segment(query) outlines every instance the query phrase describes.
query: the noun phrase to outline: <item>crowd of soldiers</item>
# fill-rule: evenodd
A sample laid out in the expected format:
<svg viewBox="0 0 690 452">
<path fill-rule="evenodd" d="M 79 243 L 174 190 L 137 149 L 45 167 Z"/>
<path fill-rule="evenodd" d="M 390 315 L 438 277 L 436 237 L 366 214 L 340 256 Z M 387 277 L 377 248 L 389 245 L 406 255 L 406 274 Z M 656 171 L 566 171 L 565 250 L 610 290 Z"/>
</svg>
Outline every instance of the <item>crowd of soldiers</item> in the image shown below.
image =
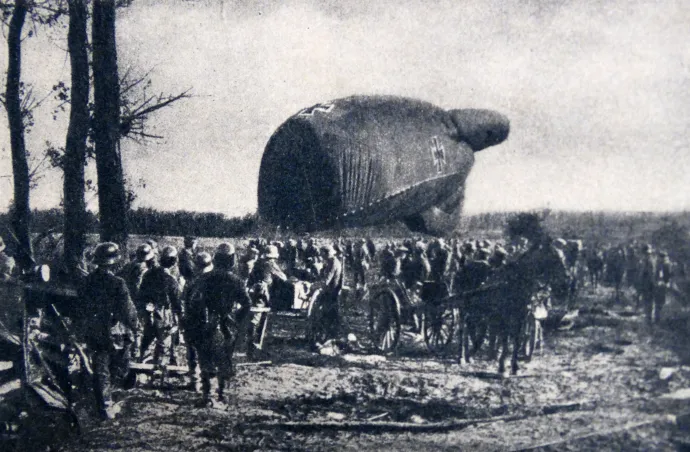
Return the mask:
<svg viewBox="0 0 690 452">
<path fill-rule="evenodd" d="M 597 288 L 601 283 L 606 283 L 614 288 L 616 301 L 621 301 L 623 291 L 626 287 L 633 290 L 637 310 L 642 304 L 648 324 L 659 323 L 661 316 L 661 312 L 672 284 L 673 276 L 683 276 L 685 272 L 684 266 L 672 262 L 666 250 L 656 250 L 649 244 L 639 244 L 633 241 L 625 244 L 599 246 L 594 244 L 582 252 L 581 266 L 582 270 L 582 280 L 588 282 L 593 288 Z"/>
<path fill-rule="evenodd" d="M 342 333 L 338 301 L 347 270 L 348 281 L 355 290 L 362 292 L 377 278 L 397 282 L 410 292 L 412 302 L 420 302 L 420 291 L 426 281 L 444 282 L 452 292 L 470 291 L 479 287 L 498 269 L 524 251 L 528 245 L 527 240 L 511 242 L 480 240 L 409 239 L 376 243 L 370 239 L 339 240 L 307 238 L 283 241 L 249 240 L 239 251 L 230 243 L 219 244 L 213 254 L 199 249 L 196 237 L 185 237 L 183 249 L 167 246 L 161 249 L 153 239 L 139 246 L 129 262 L 124 263 L 121 251 L 115 243 L 101 243 L 95 248 L 79 290 L 80 303 L 73 320 L 89 350 L 94 376 L 93 385 L 100 414 L 106 418 L 113 417 L 111 394 L 113 384 L 127 386 L 129 361 L 151 362 L 156 369 L 163 369 L 162 363 L 177 365 L 176 347 L 182 334 L 186 345 L 190 387 L 201 386 L 201 404 L 207 406 L 216 403 L 211 397 L 211 380 L 217 379 L 217 401 L 223 401 L 226 384 L 233 374 L 233 354 L 239 335 L 246 335 L 247 357 L 252 359 L 256 350 L 257 335 L 265 318 L 250 308 L 271 306 L 279 301 L 281 284 L 291 280 L 309 281 L 319 292 L 329 335 L 334 338 Z M 573 290 L 586 279 L 594 288 L 602 281 L 609 281 L 619 291 L 625 282 L 636 290 L 649 322 L 658 321 L 672 273 L 672 266 L 666 253 L 659 251 L 655 259 L 651 246 L 583 247 L 580 241 L 553 240 L 571 277 Z M 13 273 L 14 261 L 4 253 L 4 243 L 0 240 L 0 273 L 5 277 Z M 549 297 L 535 297 L 534 313 L 546 309 Z"/>
</svg>

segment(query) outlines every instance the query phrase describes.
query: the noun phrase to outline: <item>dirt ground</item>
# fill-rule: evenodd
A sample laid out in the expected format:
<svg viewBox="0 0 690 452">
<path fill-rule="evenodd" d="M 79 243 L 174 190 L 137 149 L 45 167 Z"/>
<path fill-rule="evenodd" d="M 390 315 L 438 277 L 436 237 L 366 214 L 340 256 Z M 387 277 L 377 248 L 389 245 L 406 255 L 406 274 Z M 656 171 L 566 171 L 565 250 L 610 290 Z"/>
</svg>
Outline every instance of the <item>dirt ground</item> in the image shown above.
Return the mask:
<svg viewBox="0 0 690 452">
<path fill-rule="evenodd" d="M 547 331 L 544 349 L 530 362 L 522 362 L 519 375 L 502 379 L 497 373 L 497 364 L 480 355 L 472 364 L 459 366 L 454 359 L 456 343 L 445 356 L 432 356 L 419 338 L 408 332 L 397 353 L 388 357 L 369 353 L 364 337 L 365 317 L 357 308 L 348 308 L 346 317 L 348 328 L 361 339 L 361 349 L 333 357 L 310 352 L 302 337 L 303 319 L 273 317 L 263 358 L 272 364 L 239 367 L 226 404 L 208 408 L 194 407 L 201 394 L 181 388 L 185 378 L 169 377 L 164 384 L 142 381 L 135 390 L 117 394 L 123 411 L 117 420 L 97 423 L 85 401 L 81 406 L 82 434 L 60 445 L 62 450 L 87 451 L 116 450 L 136 451 L 323 450 L 684 450 L 683 413 L 690 410 L 690 402 L 661 398 L 666 394 L 689 386 L 690 367 L 684 366 L 690 356 L 684 321 L 651 330 L 639 315 L 630 315 L 631 305 L 613 304 L 610 291 L 584 289 L 580 305 L 608 307 L 610 311 L 581 316 L 571 331 Z"/>
</svg>

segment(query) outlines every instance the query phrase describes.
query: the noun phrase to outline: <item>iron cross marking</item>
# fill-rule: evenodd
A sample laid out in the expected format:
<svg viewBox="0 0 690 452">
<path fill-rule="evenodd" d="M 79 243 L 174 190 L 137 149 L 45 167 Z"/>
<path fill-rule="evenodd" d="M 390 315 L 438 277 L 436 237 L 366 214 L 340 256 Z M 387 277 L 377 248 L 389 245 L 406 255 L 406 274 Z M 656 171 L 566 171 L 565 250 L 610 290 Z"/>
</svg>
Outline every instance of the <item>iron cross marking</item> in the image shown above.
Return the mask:
<svg viewBox="0 0 690 452">
<path fill-rule="evenodd" d="M 432 137 L 431 154 L 438 173 L 441 173 L 446 163 L 445 150 L 442 143 L 440 141 L 437 136 Z"/>
<path fill-rule="evenodd" d="M 333 110 L 335 104 L 331 103 L 320 103 L 310 107 L 306 108 L 297 113 L 298 116 L 303 116 L 310 117 L 314 115 L 318 111 L 324 113 L 328 113 Z"/>
</svg>

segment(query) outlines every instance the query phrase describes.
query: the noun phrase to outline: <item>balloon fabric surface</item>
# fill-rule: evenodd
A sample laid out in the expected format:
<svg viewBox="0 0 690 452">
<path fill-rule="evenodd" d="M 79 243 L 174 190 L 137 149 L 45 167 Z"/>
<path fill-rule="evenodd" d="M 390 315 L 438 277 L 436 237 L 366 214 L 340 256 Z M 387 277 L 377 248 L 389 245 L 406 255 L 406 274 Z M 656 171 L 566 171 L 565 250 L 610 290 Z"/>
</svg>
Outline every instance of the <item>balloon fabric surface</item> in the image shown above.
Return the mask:
<svg viewBox="0 0 690 452">
<path fill-rule="evenodd" d="M 461 211 L 465 182 L 474 162 L 473 153 L 506 140 L 509 132 L 509 120 L 500 114 L 489 110 L 444 110 L 424 101 L 392 96 L 353 96 L 307 107 L 291 117 L 278 128 L 267 144 L 260 167 L 258 194 L 260 216 L 267 221 L 295 231 L 309 231 L 337 227 L 367 226 L 401 220 L 415 230 L 426 230 L 432 218 L 430 212 L 456 219 Z"/>
</svg>

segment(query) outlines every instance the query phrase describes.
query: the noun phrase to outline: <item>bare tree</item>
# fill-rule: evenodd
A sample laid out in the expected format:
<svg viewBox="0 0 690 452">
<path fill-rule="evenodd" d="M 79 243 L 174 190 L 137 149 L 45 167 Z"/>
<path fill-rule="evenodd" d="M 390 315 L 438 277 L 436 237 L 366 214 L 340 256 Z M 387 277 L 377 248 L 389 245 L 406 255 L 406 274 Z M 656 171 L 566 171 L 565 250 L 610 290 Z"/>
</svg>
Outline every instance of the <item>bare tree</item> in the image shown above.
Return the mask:
<svg viewBox="0 0 690 452">
<path fill-rule="evenodd" d="M 64 263 L 68 272 L 73 275 L 79 266 L 85 247 L 85 226 L 86 208 L 84 195 L 86 155 L 86 145 L 90 127 L 89 94 L 90 88 L 87 31 L 87 18 L 88 14 L 86 0 L 71 0 L 69 6 L 68 47 L 71 65 L 71 91 L 70 116 L 62 165 L 64 172 L 63 186 L 64 196 Z"/>
<path fill-rule="evenodd" d="M 15 236 L 18 243 L 17 260 L 21 268 L 26 269 L 30 268 L 33 263 L 30 235 L 30 222 L 31 218 L 30 205 L 30 172 L 27 157 L 20 95 L 21 77 L 21 57 L 22 31 L 29 7 L 26 0 L 16 0 L 9 24 L 9 30 L 7 39 L 8 47 L 8 64 L 5 97 L 5 105 L 9 123 L 14 187 L 14 202 L 12 208 L 12 217 L 11 221 Z"/>
<path fill-rule="evenodd" d="M 120 132 L 120 96 L 115 28 L 116 12 L 116 2 L 112 0 L 100 0 L 93 3 L 92 33 L 93 45 L 94 108 L 93 127 L 93 137 L 95 148 L 98 179 L 98 187 L 101 235 L 102 240 L 115 242 L 126 248 L 128 233 L 126 199 L 121 156 L 119 144 Z"/>
</svg>

